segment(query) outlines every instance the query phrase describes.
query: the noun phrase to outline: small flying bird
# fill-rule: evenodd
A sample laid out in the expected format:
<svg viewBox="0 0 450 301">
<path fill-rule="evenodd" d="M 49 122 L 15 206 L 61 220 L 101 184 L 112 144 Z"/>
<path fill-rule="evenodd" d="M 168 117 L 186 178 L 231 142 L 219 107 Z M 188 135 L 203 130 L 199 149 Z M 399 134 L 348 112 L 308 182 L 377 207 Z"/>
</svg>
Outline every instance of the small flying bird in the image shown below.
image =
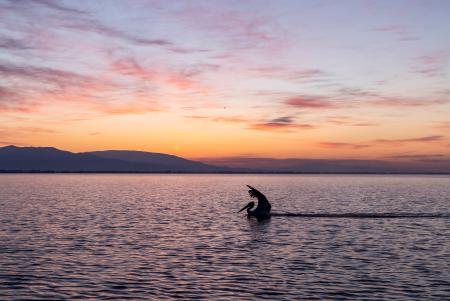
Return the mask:
<svg viewBox="0 0 450 301">
<path fill-rule="evenodd" d="M 250 202 L 240 210 L 237 212 L 240 212 L 246 209 L 248 218 L 249 217 L 255 217 L 259 219 L 265 219 L 270 217 L 271 204 L 269 202 L 265 196 L 265 195 L 253 187 L 249 185 L 246 186 L 251 189 L 248 192 L 250 196 L 250 197 L 258 199 L 258 203 L 256 208 L 254 210 L 250 210 L 256 205 L 253 201 Z"/>
</svg>

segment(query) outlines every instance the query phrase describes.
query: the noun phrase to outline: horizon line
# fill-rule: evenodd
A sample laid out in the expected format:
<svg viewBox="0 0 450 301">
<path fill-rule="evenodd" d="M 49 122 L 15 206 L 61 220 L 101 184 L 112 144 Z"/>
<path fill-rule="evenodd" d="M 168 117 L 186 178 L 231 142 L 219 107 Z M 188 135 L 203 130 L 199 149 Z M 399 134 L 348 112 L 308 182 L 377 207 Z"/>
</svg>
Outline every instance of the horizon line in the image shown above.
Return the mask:
<svg viewBox="0 0 450 301">
<path fill-rule="evenodd" d="M 7 144 L 0 146 L 0 148 L 12 147 L 19 148 L 52 148 L 58 150 L 76 154 L 97 152 L 106 151 L 119 151 L 138 152 L 168 155 L 194 161 L 204 162 L 201 160 L 239 159 L 257 159 L 264 160 L 262 159 L 277 160 L 316 160 L 339 161 L 373 161 L 396 162 L 400 161 L 403 162 L 407 162 L 414 161 L 414 156 L 419 158 L 425 156 L 435 157 L 435 154 L 409 154 L 404 157 L 394 156 L 378 158 L 332 158 L 328 157 L 324 158 L 298 157 L 281 157 L 259 156 L 242 155 L 228 156 L 219 156 L 207 157 L 203 156 L 197 157 L 190 157 L 182 155 L 175 155 L 171 153 L 166 153 L 157 151 L 153 151 L 134 149 L 108 149 L 76 151 L 68 150 L 52 146 L 44 146 L 25 145 L 17 144 Z M 443 155 L 434 159 L 441 161 L 449 160 L 450 156 Z"/>
</svg>

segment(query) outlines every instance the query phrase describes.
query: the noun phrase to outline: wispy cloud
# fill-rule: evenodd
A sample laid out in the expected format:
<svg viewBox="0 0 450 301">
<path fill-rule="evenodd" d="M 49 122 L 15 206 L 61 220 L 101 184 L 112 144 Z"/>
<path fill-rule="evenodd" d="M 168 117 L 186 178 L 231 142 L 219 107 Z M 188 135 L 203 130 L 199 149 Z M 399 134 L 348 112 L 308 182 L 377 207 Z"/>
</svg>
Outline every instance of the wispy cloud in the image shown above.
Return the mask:
<svg viewBox="0 0 450 301">
<path fill-rule="evenodd" d="M 349 126 L 364 127 L 375 126 L 379 125 L 378 123 L 365 121 L 359 121 L 353 117 L 349 116 L 331 116 L 327 118 L 327 122 L 336 125 Z"/>
<path fill-rule="evenodd" d="M 12 141 L 21 141 L 24 137 L 37 136 L 41 137 L 51 135 L 58 132 L 57 130 L 51 128 L 34 126 L 9 126 L 3 125 L 5 126 L 0 126 L 0 136 L 6 144 L 18 144 Z"/>
<path fill-rule="evenodd" d="M 35 102 L 25 101 L 23 93 L 20 92 L 10 87 L 4 87 L 0 86 L 0 112 L 7 113 L 11 112 L 14 113 L 29 113 L 34 112 L 37 105 Z"/>
<path fill-rule="evenodd" d="M 2 64 L 0 67 L 0 74 L 6 78 L 16 78 L 24 80 L 38 82 L 55 86 L 61 88 L 68 86 L 77 86 L 94 82 L 99 82 L 95 78 L 70 71 L 56 69 L 45 67 L 30 66 L 22 65 Z"/>
<path fill-rule="evenodd" d="M 432 136 L 427 136 L 411 138 L 393 139 L 378 139 L 373 142 L 379 143 L 390 144 L 414 143 L 424 143 L 435 142 L 444 140 L 445 136 L 435 135 L 430 135 Z"/>
<path fill-rule="evenodd" d="M 342 87 L 337 90 L 337 93 L 339 96 L 351 98 L 377 98 L 382 97 L 380 94 L 374 91 L 361 89 L 359 88 Z"/>
<path fill-rule="evenodd" d="M 413 63 L 413 72 L 414 72 L 430 77 L 442 76 L 445 75 L 446 70 L 448 63 L 450 59 L 450 51 L 446 50 L 439 50 L 441 51 L 436 51 L 422 56 L 416 57 Z"/>
<path fill-rule="evenodd" d="M 220 122 L 240 123 L 244 123 L 249 121 L 248 119 L 241 116 L 224 116 L 220 117 L 216 117 L 212 119 L 213 121 Z"/>
<path fill-rule="evenodd" d="M 0 49 L 4 49 L 9 51 L 16 50 L 26 50 L 33 49 L 33 48 L 22 40 L 8 37 L 1 37 L 0 35 Z"/>
<path fill-rule="evenodd" d="M 353 106 L 359 106 L 390 107 L 418 107 L 425 106 L 440 105 L 445 104 L 449 102 L 446 97 L 435 98 L 430 96 L 425 99 L 416 97 L 398 96 L 392 96 L 388 94 L 384 94 L 377 91 L 371 90 L 366 90 L 358 88 L 351 88 L 346 87 L 338 89 L 334 97 L 339 99 L 354 100 Z"/>
<path fill-rule="evenodd" d="M 391 158 L 403 160 L 423 161 L 424 162 L 437 161 L 441 161 L 450 159 L 450 155 L 440 154 L 401 154 L 397 155 L 393 155 L 389 156 Z"/>
<path fill-rule="evenodd" d="M 105 24 L 92 16 L 89 12 L 68 6 L 59 1 L 43 0 L 35 0 L 33 1 L 8 1 L 8 5 L 2 5 L 5 10 L 28 19 L 34 19 L 37 26 L 33 27 L 24 26 L 21 30 L 29 31 L 25 33 L 29 36 L 33 34 L 32 30 L 37 30 L 41 27 L 47 27 L 47 29 L 56 28 L 62 28 L 71 31 L 76 31 L 88 34 L 95 34 L 105 38 L 111 39 L 139 46 L 159 47 L 171 52 L 180 53 L 190 53 L 207 51 L 207 49 L 201 48 L 185 48 L 177 45 L 168 38 L 141 36 L 113 26 Z M 18 49 L 23 49 L 21 40 L 10 40 L 4 45 L 11 48 L 15 46 Z M 45 8 L 44 12 L 41 8 Z"/>
<path fill-rule="evenodd" d="M 318 145 L 322 147 L 329 148 L 333 148 L 340 149 L 338 148 L 353 149 L 358 149 L 370 147 L 373 145 L 365 144 L 348 143 L 342 142 L 335 142 L 325 141 L 323 142 L 319 142 Z"/>
<path fill-rule="evenodd" d="M 385 107 L 419 107 L 436 105 L 440 105 L 449 103 L 448 99 L 415 99 L 411 98 L 393 97 L 382 97 L 378 99 L 372 100 L 367 104 L 371 105 Z"/>
<path fill-rule="evenodd" d="M 406 27 L 402 25 L 395 24 L 391 24 L 389 25 L 381 26 L 373 28 L 372 31 L 384 33 L 388 33 L 393 35 L 400 41 L 415 41 L 420 40 L 419 36 L 414 34 Z"/>
<path fill-rule="evenodd" d="M 435 127 L 435 128 L 443 130 L 450 130 L 450 121 L 445 121 L 447 122 L 441 122 L 436 124 Z"/>
<path fill-rule="evenodd" d="M 194 115 L 186 115 L 185 118 L 195 119 L 202 120 L 206 120 L 214 122 L 235 123 L 249 123 L 254 122 L 254 120 L 241 116 L 237 115 L 231 116 L 214 116 Z"/>
<path fill-rule="evenodd" d="M 129 57 L 125 58 L 121 58 L 111 62 L 111 70 L 124 75 L 136 77 L 145 80 L 153 80 L 157 76 L 157 72 L 149 70 L 143 67 L 133 58 Z"/>
<path fill-rule="evenodd" d="M 32 2 L 27 4 L 36 4 L 44 6 L 50 9 L 65 13 L 82 15 L 86 15 L 87 14 L 85 11 L 74 8 L 68 6 L 62 5 L 60 1 L 50 0 L 34 0 L 29 2 Z M 22 4 L 19 2 L 26 2 L 28 1 L 21 1 L 9 0 L 10 3 Z M 25 4 L 27 3 L 22 3 Z"/>
<path fill-rule="evenodd" d="M 422 99 L 415 97 L 386 96 L 375 92 L 356 89 L 339 89 L 337 93 L 324 96 L 315 96 L 301 95 L 284 97 L 281 103 L 290 107 L 312 111 L 317 110 L 317 111 L 341 109 L 348 109 L 367 108 L 371 107 L 376 108 L 398 107 L 409 108 L 413 108 L 448 104 L 450 101 L 447 97 L 435 98 L 431 97 L 426 99 Z M 371 126 L 375 124 L 371 122 L 362 121 L 353 123 L 356 126 Z M 337 124 L 350 124 L 343 120 L 334 119 L 330 122 Z"/>
<path fill-rule="evenodd" d="M 174 43 L 166 39 L 160 38 L 145 38 L 132 35 L 121 30 L 106 26 L 92 19 L 84 18 L 83 19 L 62 21 L 62 24 L 65 28 L 78 30 L 78 31 L 95 33 L 101 36 L 104 36 L 110 38 L 119 39 L 125 42 L 131 43 L 142 46 L 152 46 L 165 47 L 168 49 L 175 47 Z"/>
<path fill-rule="evenodd" d="M 378 144 L 400 145 L 408 143 L 426 143 L 443 141 L 446 138 L 443 136 L 433 135 L 435 136 L 428 136 L 411 138 L 393 139 L 376 139 L 369 143 L 355 143 L 341 142 L 327 141 L 319 142 L 318 145 L 322 147 L 329 148 L 358 149 L 372 147 Z"/>
<path fill-rule="evenodd" d="M 290 97 L 284 100 L 284 103 L 290 106 L 298 108 L 313 109 L 324 109 L 337 108 L 338 104 L 324 97 L 306 96 L 293 96 L 295 97 Z"/>
<path fill-rule="evenodd" d="M 250 74 L 252 76 L 274 78 L 279 80 L 283 80 L 297 83 L 302 82 L 306 82 L 323 81 L 327 79 L 329 75 L 326 71 L 319 69 L 295 69 L 280 65 L 261 65 L 263 66 L 250 67 L 246 69 Z"/>
<path fill-rule="evenodd" d="M 15 131 L 19 131 L 23 132 L 34 133 L 49 134 L 56 133 L 57 131 L 53 129 L 38 127 L 24 126 L 23 126 L 16 128 Z"/>
<path fill-rule="evenodd" d="M 205 92 L 209 89 L 205 86 L 207 85 L 202 84 L 199 78 L 203 73 L 219 69 L 221 67 L 216 64 L 198 64 L 185 66 L 180 70 L 174 70 L 167 66 L 154 65 L 152 66 L 145 66 L 140 63 L 133 57 L 124 57 L 126 58 L 113 59 L 111 63 L 111 70 L 123 75 L 132 77 L 143 82 L 156 82 L 159 86 L 164 85 L 169 85 L 181 90 L 193 90 Z"/>
<path fill-rule="evenodd" d="M 218 10 L 212 5 L 199 5 L 192 3 L 184 5 L 177 15 L 178 19 L 192 29 L 199 30 L 209 38 L 223 44 L 224 49 L 233 50 L 240 50 L 271 49 L 275 51 L 280 51 L 285 43 L 283 31 L 278 25 L 269 18 L 256 12 L 249 12 L 245 15 L 239 11 L 228 7 L 222 10 Z"/>
<path fill-rule="evenodd" d="M 120 114 L 140 114 L 148 112 L 160 111 L 161 107 L 152 99 L 145 95 L 141 96 L 139 90 L 133 90 L 129 93 L 126 101 L 116 101 L 117 96 L 104 99 L 104 95 L 113 95 L 119 90 L 126 90 L 119 85 L 111 81 L 97 78 L 91 75 L 85 75 L 69 71 L 44 67 L 28 66 L 19 66 L 7 64 L 8 65 L 0 65 L 0 73 L 3 77 L 22 82 L 20 91 L 12 87 L 4 87 L 0 88 L 0 110 L 4 112 L 14 112 L 33 113 L 36 109 L 46 106 L 48 101 L 52 101 L 54 105 L 58 103 L 67 103 L 78 104 L 83 107 L 107 114 L 115 115 Z M 129 65 L 127 71 L 137 73 L 141 70 L 133 65 Z"/>
</svg>

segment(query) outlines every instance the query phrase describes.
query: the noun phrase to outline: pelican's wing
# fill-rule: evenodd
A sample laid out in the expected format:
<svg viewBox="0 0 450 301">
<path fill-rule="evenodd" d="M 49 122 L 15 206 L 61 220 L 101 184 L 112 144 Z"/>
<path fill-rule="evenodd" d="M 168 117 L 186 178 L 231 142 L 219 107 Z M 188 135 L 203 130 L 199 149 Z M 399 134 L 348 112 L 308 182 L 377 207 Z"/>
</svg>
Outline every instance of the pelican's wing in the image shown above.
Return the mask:
<svg viewBox="0 0 450 301">
<path fill-rule="evenodd" d="M 265 195 L 260 192 L 260 191 L 249 185 L 246 186 L 251 189 L 248 191 L 250 196 L 253 198 L 257 198 L 258 199 L 258 203 L 257 208 L 267 209 L 270 210 L 271 206 Z"/>
</svg>

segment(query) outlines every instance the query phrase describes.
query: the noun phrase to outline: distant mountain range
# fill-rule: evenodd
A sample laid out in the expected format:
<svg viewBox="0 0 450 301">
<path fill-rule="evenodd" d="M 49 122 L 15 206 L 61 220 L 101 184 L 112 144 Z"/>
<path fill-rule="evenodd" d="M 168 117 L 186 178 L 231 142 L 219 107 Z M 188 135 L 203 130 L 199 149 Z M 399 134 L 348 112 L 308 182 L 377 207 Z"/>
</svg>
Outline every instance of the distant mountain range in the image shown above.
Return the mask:
<svg viewBox="0 0 450 301">
<path fill-rule="evenodd" d="M 181 158 L 176 156 L 157 153 L 134 151 L 120 151 L 118 150 L 75 153 L 64 151 L 51 147 L 25 147 L 8 146 L 0 148 L 0 171 L 41 171 L 64 172 L 230 172 L 231 168 L 213 166 L 202 163 Z"/>
<path fill-rule="evenodd" d="M 423 173 L 450 174 L 450 160 L 444 159 L 431 160 L 427 159 L 386 161 L 380 160 L 336 160 L 314 159 L 284 159 L 262 158 L 229 158 L 201 159 L 202 162 L 190 160 L 167 154 L 138 151 L 116 150 L 75 153 L 61 150 L 51 147 L 20 147 L 12 146 L 0 147 L 0 172 L 144 172 L 162 173 L 166 172 L 179 173 L 314 173 Z"/>
</svg>

